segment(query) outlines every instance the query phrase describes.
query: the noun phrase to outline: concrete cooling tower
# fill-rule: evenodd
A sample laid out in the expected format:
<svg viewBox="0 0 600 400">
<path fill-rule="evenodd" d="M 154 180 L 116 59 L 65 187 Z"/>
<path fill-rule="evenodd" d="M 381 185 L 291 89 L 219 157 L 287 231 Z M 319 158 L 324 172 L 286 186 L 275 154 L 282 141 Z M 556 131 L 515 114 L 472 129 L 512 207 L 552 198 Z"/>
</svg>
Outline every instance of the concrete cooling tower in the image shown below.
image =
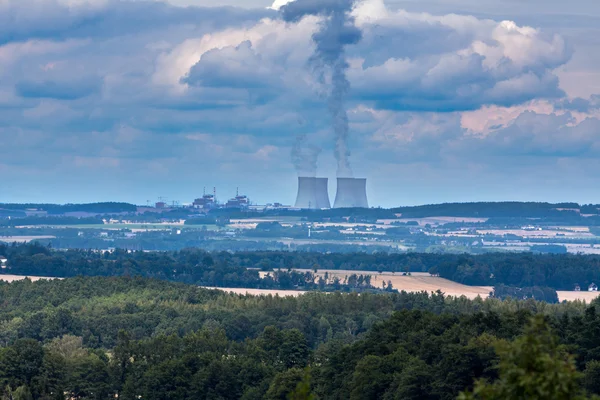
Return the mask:
<svg viewBox="0 0 600 400">
<path fill-rule="evenodd" d="M 298 177 L 298 191 L 295 206 L 296 208 L 309 209 L 324 209 L 331 208 L 328 193 L 328 178 L 302 177 Z"/>
<path fill-rule="evenodd" d="M 366 192 L 366 179 L 362 178 L 337 178 L 337 190 L 334 204 L 334 208 L 368 208 L 368 202 Z"/>
</svg>

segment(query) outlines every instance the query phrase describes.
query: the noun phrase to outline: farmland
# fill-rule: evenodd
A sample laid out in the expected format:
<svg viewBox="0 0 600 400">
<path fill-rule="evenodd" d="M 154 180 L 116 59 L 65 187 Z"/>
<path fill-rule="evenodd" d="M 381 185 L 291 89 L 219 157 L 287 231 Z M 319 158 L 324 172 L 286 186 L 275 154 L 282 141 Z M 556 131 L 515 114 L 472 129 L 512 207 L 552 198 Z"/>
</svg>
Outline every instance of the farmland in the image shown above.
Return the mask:
<svg viewBox="0 0 600 400">
<path fill-rule="evenodd" d="M 371 275 L 373 286 L 380 286 L 384 282 L 387 284 L 392 283 L 394 289 L 407 292 L 435 292 L 439 290 L 446 295 L 457 297 L 464 296 L 470 299 L 478 297 L 487 298 L 494 289 L 490 286 L 469 286 L 425 273 L 412 273 L 410 276 L 397 273 L 385 272 L 338 270 L 318 270 L 315 275 L 319 277 L 323 277 L 327 276 L 330 280 L 337 276 L 342 281 L 352 274 L 363 275 Z M 600 292 L 572 291 L 557 291 L 560 301 L 574 301 L 576 300 L 589 302 L 599 296 Z M 303 292 L 293 291 L 260 291 L 255 293 L 250 292 L 247 294 L 276 294 L 273 292 L 278 292 L 279 295 L 297 295 Z M 236 293 L 244 294 L 246 289 L 239 289 L 231 289 Z M 260 272 L 263 276 L 269 272 Z M 300 272 L 303 270 L 295 270 Z"/>
</svg>

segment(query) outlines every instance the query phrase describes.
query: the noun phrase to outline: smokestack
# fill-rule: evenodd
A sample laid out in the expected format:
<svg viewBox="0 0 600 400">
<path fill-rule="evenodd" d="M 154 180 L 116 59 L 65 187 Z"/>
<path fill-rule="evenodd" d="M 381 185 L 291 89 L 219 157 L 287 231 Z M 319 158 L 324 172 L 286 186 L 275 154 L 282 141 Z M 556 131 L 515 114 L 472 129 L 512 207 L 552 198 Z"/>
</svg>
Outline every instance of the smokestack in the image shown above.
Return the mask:
<svg viewBox="0 0 600 400">
<path fill-rule="evenodd" d="M 362 178 L 337 178 L 337 190 L 334 204 L 334 208 L 368 208 L 368 202 L 366 192 L 366 179 Z"/>
<path fill-rule="evenodd" d="M 328 193 L 328 178 L 302 177 L 298 177 L 298 192 L 295 207 L 305 209 L 323 209 L 330 208 L 330 203 Z"/>
<path fill-rule="evenodd" d="M 334 154 L 337 161 L 337 177 L 352 177 L 352 172 L 349 161 L 350 152 L 348 148 L 349 124 L 345 103 L 350 89 L 350 84 L 346 73 L 349 67 L 346 55 L 346 47 L 357 43 L 361 40 L 362 32 L 355 24 L 355 20 L 351 13 L 356 0 L 296 0 L 288 3 L 280 9 L 284 20 L 288 22 L 297 22 L 307 15 L 321 16 L 323 18 L 318 31 L 313 34 L 312 39 L 315 44 L 315 49 L 310 61 L 319 81 L 323 83 L 327 81 L 326 76 L 330 77 L 327 100 L 335 138 L 335 147 Z"/>
<path fill-rule="evenodd" d="M 317 171 L 317 164 L 319 155 L 322 149 L 317 146 L 308 143 L 308 139 L 306 134 L 297 136 L 295 145 L 292 147 L 291 154 L 292 161 L 299 176 L 310 177 L 316 177 Z"/>
</svg>

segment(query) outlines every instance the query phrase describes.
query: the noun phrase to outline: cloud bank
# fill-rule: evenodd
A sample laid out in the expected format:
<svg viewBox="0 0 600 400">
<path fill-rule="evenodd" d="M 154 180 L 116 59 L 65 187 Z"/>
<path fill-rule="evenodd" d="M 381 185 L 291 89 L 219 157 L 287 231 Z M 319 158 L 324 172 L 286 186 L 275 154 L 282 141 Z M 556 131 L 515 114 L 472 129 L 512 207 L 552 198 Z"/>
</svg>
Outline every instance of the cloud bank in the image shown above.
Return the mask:
<svg viewBox="0 0 600 400">
<path fill-rule="evenodd" d="M 340 166 L 328 154 L 344 155 L 352 147 L 356 172 L 375 180 L 380 173 L 401 177 L 381 184 L 398 185 L 412 171 L 430 171 L 432 181 L 446 179 L 449 170 L 480 177 L 499 168 L 513 169 L 510 174 L 534 176 L 538 164 L 559 172 L 592 167 L 598 152 L 598 98 L 576 99 L 562 91 L 558 72 L 572 58 L 574 48 L 558 34 L 512 21 L 495 21 L 467 15 L 437 15 L 389 9 L 381 0 L 360 1 L 347 10 L 362 38 L 343 41 L 346 64 L 341 65 L 350 88 L 343 95 L 348 124 L 347 146 L 337 147 L 329 109 L 331 73 L 317 74 L 309 67 L 322 42 L 313 40 L 323 29 L 327 13 L 301 11 L 284 20 L 275 9 L 259 9 L 176 7 L 160 2 L 101 0 L 6 0 L 0 3 L 0 162 L 0 169 L 20 194 L 11 194 L 14 200 L 48 195 L 48 190 L 32 188 L 42 182 L 62 185 L 69 190 L 84 185 L 92 201 L 95 187 L 123 186 L 113 193 L 133 192 L 130 199 L 140 201 L 135 193 L 150 191 L 146 196 L 165 195 L 148 190 L 157 181 L 173 183 L 164 189 L 180 192 L 182 200 L 195 194 L 187 183 L 194 179 L 198 187 L 221 184 L 236 187 L 242 179 L 271 201 L 276 193 L 293 192 L 294 165 L 289 157 L 299 136 L 306 148 L 321 149 L 322 174 L 328 175 Z M 270 188 L 263 176 L 290 182 L 290 187 Z M 297 7 L 303 3 L 276 2 L 273 8 Z M 388 204 L 400 203 L 387 193 Z"/>
</svg>

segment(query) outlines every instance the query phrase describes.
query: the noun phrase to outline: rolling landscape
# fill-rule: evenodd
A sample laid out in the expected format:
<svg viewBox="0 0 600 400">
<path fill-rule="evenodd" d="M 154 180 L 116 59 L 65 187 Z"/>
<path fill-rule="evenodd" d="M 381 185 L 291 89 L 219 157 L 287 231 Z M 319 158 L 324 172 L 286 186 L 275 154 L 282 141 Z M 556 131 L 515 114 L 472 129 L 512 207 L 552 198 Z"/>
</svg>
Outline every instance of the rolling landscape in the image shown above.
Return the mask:
<svg viewBox="0 0 600 400">
<path fill-rule="evenodd" d="M 0 0 L 0 400 L 600 400 L 600 1 L 594 0 L 71 0 Z"/>
</svg>

